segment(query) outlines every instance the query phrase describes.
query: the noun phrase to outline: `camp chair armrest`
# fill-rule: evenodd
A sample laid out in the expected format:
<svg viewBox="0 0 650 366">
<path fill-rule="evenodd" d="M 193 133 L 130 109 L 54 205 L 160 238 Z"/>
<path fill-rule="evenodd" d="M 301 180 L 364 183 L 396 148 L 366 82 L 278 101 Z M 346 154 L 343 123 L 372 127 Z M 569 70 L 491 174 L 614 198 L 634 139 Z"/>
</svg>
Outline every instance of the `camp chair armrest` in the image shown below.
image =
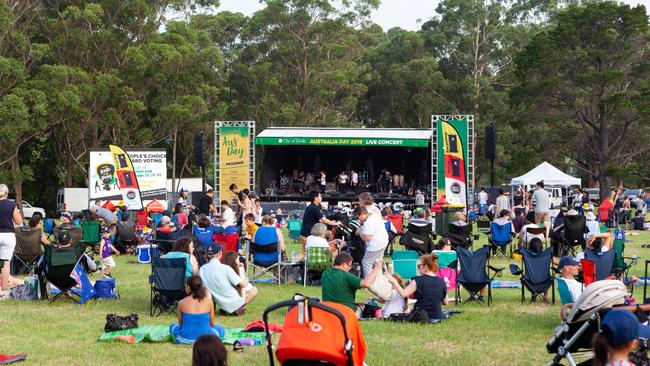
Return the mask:
<svg viewBox="0 0 650 366">
<path fill-rule="evenodd" d="M 505 267 L 501 267 L 499 268 L 489 265 L 488 266 L 489 270 L 490 270 L 496 273 L 503 272 L 501 271 L 505 270 Z"/>
<path fill-rule="evenodd" d="M 509 265 L 509 267 L 511 274 L 515 276 L 519 276 L 523 274 L 523 272 L 519 266 L 513 263 Z"/>
<path fill-rule="evenodd" d="M 551 271 L 555 274 L 561 274 L 561 270 L 557 267 L 553 266 L 551 266 Z"/>
</svg>

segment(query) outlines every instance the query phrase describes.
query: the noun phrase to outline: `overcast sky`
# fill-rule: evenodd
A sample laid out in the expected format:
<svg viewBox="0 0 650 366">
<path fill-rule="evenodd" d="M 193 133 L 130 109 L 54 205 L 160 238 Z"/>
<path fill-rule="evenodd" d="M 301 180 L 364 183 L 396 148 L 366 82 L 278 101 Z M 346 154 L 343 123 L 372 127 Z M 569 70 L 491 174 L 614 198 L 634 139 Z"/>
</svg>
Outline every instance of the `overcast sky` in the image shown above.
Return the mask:
<svg viewBox="0 0 650 366">
<path fill-rule="evenodd" d="M 372 21 L 382 26 L 385 30 L 397 26 L 409 30 L 418 30 L 422 22 L 431 18 L 435 13 L 435 8 L 438 2 L 437 0 L 382 0 L 379 8 L 371 16 Z M 246 15 L 250 15 L 263 7 L 258 0 L 221 0 L 221 5 L 219 10 L 224 10 L 240 12 Z M 632 5 L 643 4 L 648 8 L 650 4 L 650 0 L 626 0 L 621 1 Z"/>
</svg>

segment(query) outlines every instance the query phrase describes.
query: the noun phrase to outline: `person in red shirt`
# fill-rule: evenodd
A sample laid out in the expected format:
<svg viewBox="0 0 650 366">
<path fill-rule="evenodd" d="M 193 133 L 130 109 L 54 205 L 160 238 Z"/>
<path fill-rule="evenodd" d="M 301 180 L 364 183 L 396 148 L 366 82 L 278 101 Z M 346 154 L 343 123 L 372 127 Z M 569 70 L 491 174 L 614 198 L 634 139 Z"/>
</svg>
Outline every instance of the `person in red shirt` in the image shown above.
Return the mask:
<svg viewBox="0 0 650 366">
<path fill-rule="evenodd" d="M 160 220 L 160 225 L 156 230 L 156 231 L 164 233 L 170 233 L 176 231 L 175 227 L 171 226 L 171 218 L 168 216 L 163 216 Z"/>
</svg>

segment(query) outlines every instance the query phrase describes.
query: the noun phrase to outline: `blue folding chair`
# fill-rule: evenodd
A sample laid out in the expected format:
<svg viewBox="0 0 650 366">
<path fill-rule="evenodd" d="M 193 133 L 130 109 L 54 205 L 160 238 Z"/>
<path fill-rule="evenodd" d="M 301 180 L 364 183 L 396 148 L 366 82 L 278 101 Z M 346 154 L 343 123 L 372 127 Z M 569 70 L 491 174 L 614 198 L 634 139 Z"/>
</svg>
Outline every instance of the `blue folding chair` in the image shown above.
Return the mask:
<svg viewBox="0 0 650 366">
<path fill-rule="evenodd" d="M 499 253 L 505 258 L 506 256 L 505 251 L 507 246 L 512 243 L 512 238 L 511 234 L 512 230 L 512 223 L 510 222 L 500 225 L 495 222 L 491 222 L 490 227 L 490 236 L 487 238 L 490 244 L 493 252 L 492 258 L 495 258 Z M 510 256 L 512 256 L 512 244 L 510 247 Z"/>
<path fill-rule="evenodd" d="M 575 301 L 568 287 L 568 286 L 563 278 L 558 278 L 556 279 L 557 283 L 557 288 L 560 299 L 563 305 L 570 303 L 574 303 Z"/>
<path fill-rule="evenodd" d="M 410 279 L 417 276 L 417 263 L 419 259 L 419 255 L 416 251 L 408 250 L 404 250 L 402 251 L 395 251 L 392 256 L 393 268 L 394 273 L 399 274 L 402 278 L 406 279 Z"/>
</svg>

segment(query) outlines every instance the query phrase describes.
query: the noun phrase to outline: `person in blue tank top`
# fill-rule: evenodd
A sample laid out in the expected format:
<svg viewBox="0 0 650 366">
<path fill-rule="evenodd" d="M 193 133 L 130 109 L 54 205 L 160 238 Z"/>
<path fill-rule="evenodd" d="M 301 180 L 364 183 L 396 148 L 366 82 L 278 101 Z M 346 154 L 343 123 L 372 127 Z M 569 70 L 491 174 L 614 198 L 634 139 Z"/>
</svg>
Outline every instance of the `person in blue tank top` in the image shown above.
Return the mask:
<svg viewBox="0 0 650 366">
<path fill-rule="evenodd" d="M 224 327 L 219 325 L 214 324 L 214 305 L 212 300 L 202 282 L 200 276 L 194 275 L 189 278 L 185 286 L 185 290 L 188 296 L 178 302 L 178 323 L 170 324 L 170 333 L 173 337 L 175 343 L 184 344 L 193 344 L 200 335 L 212 334 L 222 338 L 225 332 Z"/>
<path fill-rule="evenodd" d="M 269 245 L 277 242 L 283 253 L 286 249 L 283 236 L 281 232 L 275 225 L 275 219 L 268 215 L 262 217 L 262 226 L 258 228 L 253 236 L 252 242 L 253 242 L 259 245 Z M 254 255 L 254 263 L 262 265 L 270 265 L 277 262 L 277 253 L 269 253 L 259 252 Z"/>
</svg>

